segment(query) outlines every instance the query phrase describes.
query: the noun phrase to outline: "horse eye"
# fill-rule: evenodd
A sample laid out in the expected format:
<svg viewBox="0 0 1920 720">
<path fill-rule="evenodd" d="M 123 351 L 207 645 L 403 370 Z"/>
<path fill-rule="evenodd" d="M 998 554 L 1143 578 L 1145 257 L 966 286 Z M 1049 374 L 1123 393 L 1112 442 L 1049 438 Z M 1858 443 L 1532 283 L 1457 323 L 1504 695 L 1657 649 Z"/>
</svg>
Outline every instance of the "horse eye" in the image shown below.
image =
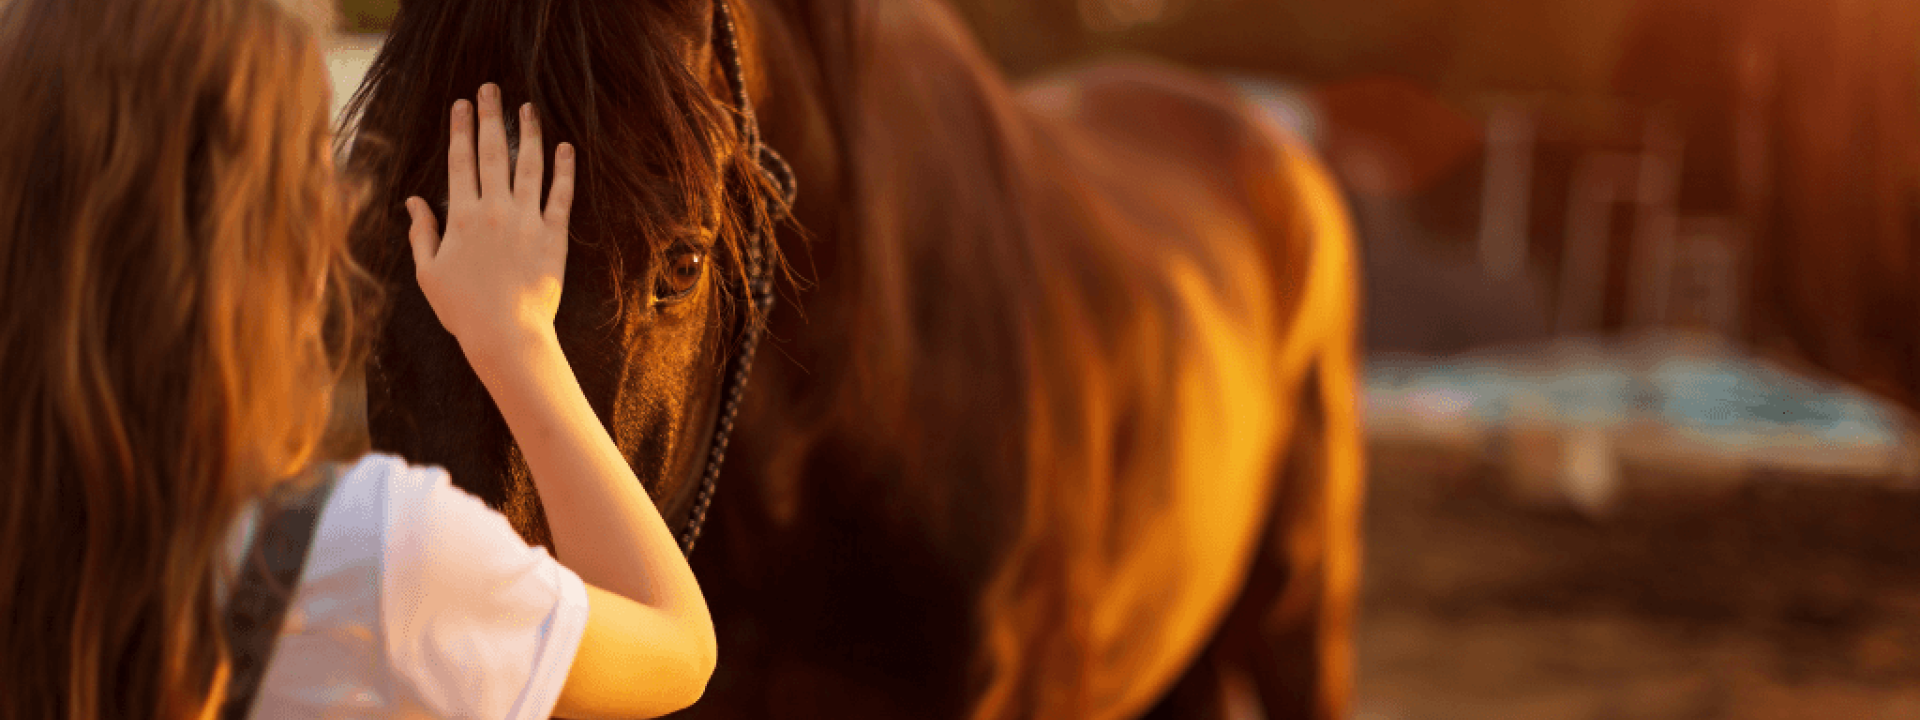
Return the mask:
<svg viewBox="0 0 1920 720">
<path fill-rule="evenodd" d="M 659 300 L 669 300 L 676 299 L 689 293 L 696 287 L 704 271 L 705 263 L 705 253 L 695 250 L 680 250 L 668 256 L 656 283 L 655 297 Z"/>
</svg>

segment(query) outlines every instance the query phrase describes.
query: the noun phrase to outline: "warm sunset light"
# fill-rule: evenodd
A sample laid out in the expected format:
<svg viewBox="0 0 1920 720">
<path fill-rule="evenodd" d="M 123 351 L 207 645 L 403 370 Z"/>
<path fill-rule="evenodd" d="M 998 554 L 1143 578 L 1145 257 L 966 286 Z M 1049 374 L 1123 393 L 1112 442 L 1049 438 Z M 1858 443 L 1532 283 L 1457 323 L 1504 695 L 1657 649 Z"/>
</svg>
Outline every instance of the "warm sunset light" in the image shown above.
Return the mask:
<svg viewBox="0 0 1920 720">
<path fill-rule="evenodd" d="M 0 0 L 0 448 L 0 719 L 676 717 L 692 720 L 1837 720 L 1920 717 L 1920 1 L 1868 0 Z"/>
</svg>

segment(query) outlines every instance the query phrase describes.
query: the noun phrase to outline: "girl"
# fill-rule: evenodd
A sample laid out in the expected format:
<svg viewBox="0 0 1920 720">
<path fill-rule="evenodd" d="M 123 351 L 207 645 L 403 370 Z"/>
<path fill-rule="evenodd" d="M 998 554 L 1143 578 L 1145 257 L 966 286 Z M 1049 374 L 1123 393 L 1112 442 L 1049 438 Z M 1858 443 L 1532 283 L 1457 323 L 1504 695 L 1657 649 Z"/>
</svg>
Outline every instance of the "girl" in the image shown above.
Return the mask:
<svg viewBox="0 0 1920 720">
<path fill-rule="evenodd" d="M 697 700 L 714 665 L 714 635 L 703 598 L 661 519 L 590 409 L 554 339 L 574 174 L 573 148 L 556 147 L 550 198 L 540 206 L 544 149 L 532 108 L 523 108 L 520 154 L 511 175 L 496 88 L 452 107 L 446 234 L 423 201 L 408 199 L 420 285 L 507 417 L 532 470 L 566 565 L 523 543 L 500 516 L 449 484 L 445 472 L 371 455 L 333 473 L 315 471 L 334 384 L 357 357 L 350 348 L 364 278 L 344 249 L 348 213 L 331 168 L 325 79 L 312 27 L 269 0 L 0 0 L 0 298 L 0 719 L 255 717 L 543 717 L 665 714 Z M 287 498 L 312 499 L 304 568 L 291 588 L 264 586 L 287 610 L 284 621 L 267 624 L 264 658 L 222 637 L 255 597 L 244 564 L 277 556 Z"/>
</svg>

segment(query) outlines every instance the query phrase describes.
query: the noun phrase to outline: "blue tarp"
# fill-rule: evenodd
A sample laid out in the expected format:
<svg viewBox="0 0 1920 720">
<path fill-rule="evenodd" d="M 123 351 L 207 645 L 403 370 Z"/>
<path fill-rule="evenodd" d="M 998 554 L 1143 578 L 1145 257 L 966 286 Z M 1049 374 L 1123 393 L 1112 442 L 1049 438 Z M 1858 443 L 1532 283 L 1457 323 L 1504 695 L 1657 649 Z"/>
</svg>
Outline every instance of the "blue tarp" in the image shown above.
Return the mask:
<svg viewBox="0 0 1920 720">
<path fill-rule="evenodd" d="M 1843 384 L 1789 372 L 1775 364 L 1740 353 L 1723 344 L 1688 337 L 1665 335 L 1609 342 L 1581 339 L 1507 348 L 1442 359 L 1402 357 L 1378 358 L 1368 363 L 1366 380 L 1370 405 L 1378 411 L 1406 411 L 1430 416 L 1464 418 L 1492 425 L 1529 421 L 1576 425 L 1615 425 L 1631 421 L 1653 421 L 1708 439 L 1737 443 L 1749 438 L 1783 432 L 1846 445 L 1892 445 L 1901 442 L 1906 416 L 1888 402 Z"/>
</svg>

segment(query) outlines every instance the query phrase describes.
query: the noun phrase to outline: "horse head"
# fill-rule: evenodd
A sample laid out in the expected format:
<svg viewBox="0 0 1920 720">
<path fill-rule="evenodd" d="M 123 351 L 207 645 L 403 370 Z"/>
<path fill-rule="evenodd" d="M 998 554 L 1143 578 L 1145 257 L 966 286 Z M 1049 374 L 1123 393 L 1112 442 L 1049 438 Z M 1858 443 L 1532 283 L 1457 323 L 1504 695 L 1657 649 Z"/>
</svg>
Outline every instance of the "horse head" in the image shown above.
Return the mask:
<svg viewBox="0 0 1920 720">
<path fill-rule="evenodd" d="M 730 406 L 719 398 L 751 354 L 753 333 L 767 305 L 766 272 L 778 264 L 777 249 L 753 242 L 773 203 L 756 136 L 733 54 L 732 23 L 713 0 L 610 2 L 603 0 L 412 0 L 402 3 L 387 40 L 347 112 L 356 127 L 349 161 L 375 199 L 355 227 L 356 250 L 391 292 L 367 373 L 369 429 L 375 449 L 446 467 L 457 483 L 506 513 L 523 537 L 551 544 L 539 498 L 503 418 L 414 283 L 405 237 L 406 215 L 397 199 L 417 195 L 444 204 L 447 108 L 486 82 L 498 83 L 507 108 L 533 103 L 550 146 L 566 140 L 578 148 L 578 188 L 557 335 L 591 404 L 671 524 L 695 506 L 701 479 L 724 446 Z M 507 112 L 509 137 L 517 137 L 514 112 Z"/>
</svg>

